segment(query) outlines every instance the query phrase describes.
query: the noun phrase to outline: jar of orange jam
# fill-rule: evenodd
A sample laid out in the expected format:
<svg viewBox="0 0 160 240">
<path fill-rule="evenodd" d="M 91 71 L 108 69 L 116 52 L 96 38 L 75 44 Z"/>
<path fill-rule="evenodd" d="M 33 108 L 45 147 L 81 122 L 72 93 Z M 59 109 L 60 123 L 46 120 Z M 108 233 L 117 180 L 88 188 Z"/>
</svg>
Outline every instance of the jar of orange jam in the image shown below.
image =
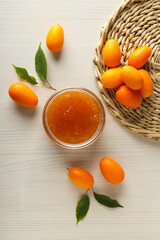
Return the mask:
<svg viewBox="0 0 160 240">
<path fill-rule="evenodd" d="M 92 143 L 98 138 L 101 133 L 105 123 L 105 113 L 104 108 L 99 98 L 93 93 L 89 90 L 84 88 L 67 88 L 59 91 L 54 94 L 49 98 L 44 107 L 43 114 L 43 124 L 47 134 L 54 142 L 63 147 L 77 149 L 85 147 Z"/>
</svg>

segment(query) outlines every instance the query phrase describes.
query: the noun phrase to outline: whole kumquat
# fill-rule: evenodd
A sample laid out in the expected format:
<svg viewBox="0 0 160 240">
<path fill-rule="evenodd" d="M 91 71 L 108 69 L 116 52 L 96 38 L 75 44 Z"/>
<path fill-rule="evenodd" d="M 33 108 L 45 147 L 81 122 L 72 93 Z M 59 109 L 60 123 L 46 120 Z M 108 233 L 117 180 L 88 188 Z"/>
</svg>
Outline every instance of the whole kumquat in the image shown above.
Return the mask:
<svg viewBox="0 0 160 240">
<path fill-rule="evenodd" d="M 116 67 L 120 65 L 121 53 L 120 47 L 118 43 L 115 39 L 111 39 L 107 41 L 103 50 L 103 60 L 105 65 L 112 68 L 112 67 Z"/>
<path fill-rule="evenodd" d="M 116 161 L 111 158 L 107 157 L 103 158 L 100 162 L 100 169 L 102 173 L 102 174 L 107 181 L 113 184 L 118 184 L 122 182 L 124 178 L 124 172 L 122 168 Z"/>
<path fill-rule="evenodd" d="M 77 167 L 71 167 L 73 168 L 69 169 L 68 174 L 69 177 L 72 182 L 79 187 L 84 189 L 88 189 L 92 187 L 94 183 L 94 180 L 92 175 L 87 171 L 81 168 Z"/>
<path fill-rule="evenodd" d="M 143 84 L 143 79 L 141 75 L 138 71 L 138 70 L 131 66 L 127 65 L 125 66 L 121 69 L 121 73 L 122 81 L 130 88 L 134 90 L 137 90 L 141 88 Z"/>
<path fill-rule="evenodd" d="M 47 35 L 46 42 L 46 44 L 49 50 L 53 52 L 58 52 L 62 49 L 64 41 L 64 32 L 62 27 L 58 24 L 57 24 L 53 26 L 52 26 Z"/>
<path fill-rule="evenodd" d="M 151 48 L 147 46 L 142 46 L 138 48 L 131 53 L 128 59 L 128 64 L 133 67 L 137 69 L 141 68 L 148 60 L 151 55 Z"/>
<path fill-rule="evenodd" d="M 149 74 L 146 70 L 142 69 L 140 69 L 138 70 L 142 77 L 144 81 L 142 88 L 139 90 L 140 94 L 143 98 L 146 98 L 152 95 L 153 91 L 153 83 L 151 78 Z"/>
<path fill-rule="evenodd" d="M 103 74 L 101 77 L 101 80 L 102 84 L 104 87 L 109 89 L 116 88 L 123 84 L 122 78 L 121 75 L 121 68 L 119 67 L 117 68 L 113 68 L 109 69 L 105 72 Z"/>
<path fill-rule="evenodd" d="M 22 83 L 16 83 L 12 84 L 9 88 L 9 95 L 12 99 L 12 100 L 21 105 L 26 107 L 31 108 L 36 106 L 38 102 L 38 98 L 36 94 L 34 93 L 32 89 L 29 88 L 29 87 Z"/>
<path fill-rule="evenodd" d="M 139 91 L 133 90 L 126 86 L 127 85 L 123 85 L 119 87 L 116 92 L 116 97 L 119 102 L 123 105 L 131 108 L 136 108 L 140 106 L 142 102 L 142 99 L 140 94 Z"/>
</svg>

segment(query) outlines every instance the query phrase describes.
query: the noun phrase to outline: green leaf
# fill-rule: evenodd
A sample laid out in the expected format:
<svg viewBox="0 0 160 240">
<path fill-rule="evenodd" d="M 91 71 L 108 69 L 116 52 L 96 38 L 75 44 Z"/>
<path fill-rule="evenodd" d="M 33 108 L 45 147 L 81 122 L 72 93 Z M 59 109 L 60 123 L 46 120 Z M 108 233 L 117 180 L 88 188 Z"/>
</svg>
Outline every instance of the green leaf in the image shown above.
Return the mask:
<svg viewBox="0 0 160 240">
<path fill-rule="evenodd" d="M 86 217 L 84 216 L 86 216 L 89 209 L 90 203 L 89 197 L 86 195 L 84 195 L 79 201 L 77 204 L 76 209 L 76 214 L 77 224 L 79 224 L 77 223 Z"/>
<path fill-rule="evenodd" d="M 107 207 L 112 208 L 122 207 L 123 209 L 123 206 L 119 204 L 117 200 L 113 199 L 112 199 L 109 197 L 105 195 L 94 193 L 96 192 L 93 192 L 94 194 L 95 199 L 101 204 Z"/>
<path fill-rule="evenodd" d="M 26 69 L 25 68 L 17 67 L 12 64 L 15 69 L 18 76 L 22 79 L 28 82 L 33 85 L 39 84 L 38 83 L 34 77 L 29 75 Z"/>
<path fill-rule="evenodd" d="M 41 47 L 41 43 L 40 42 L 39 47 L 36 53 L 35 58 L 35 68 L 37 73 L 39 77 L 43 82 L 42 84 L 54 90 L 56 90 L 56 89 L 52 87 L 50 83 L 48 82 L 47 77 L 47 63 L 45 55 Z"/>
<path fill-rule="evenodd" d="M 43 51 L 41 47 L 41 43 L 40 42 L 39 47 L 36 53 L 35 58 L 35 68 L 38 75 L 42 81 L 46 81 L 47 73 L 47 63 L 46 58 Z"/>
</svg>

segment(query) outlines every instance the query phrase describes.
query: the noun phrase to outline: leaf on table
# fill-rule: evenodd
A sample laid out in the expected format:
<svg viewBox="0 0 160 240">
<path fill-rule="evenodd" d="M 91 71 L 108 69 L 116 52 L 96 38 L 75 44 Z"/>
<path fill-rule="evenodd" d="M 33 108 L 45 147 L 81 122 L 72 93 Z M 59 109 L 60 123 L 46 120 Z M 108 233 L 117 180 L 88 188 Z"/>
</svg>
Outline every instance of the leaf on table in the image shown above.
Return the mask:
<svg viewBox="0 0 160 240">
<path fill-rule="evenodd" d="M 77 224 L 79 224 L 77 223 L 86 217 L 84 216 L 86 216 L 89 209 L 90 203 L 90 201 L 88 195 L 84 195 L 79 201 L 77 204 L 76 209 L 76 214 Z"/>
<path fill-rule="evenodd" d="M 18 76 L 22 79 L 28 82 L 33 85 L 39 84 L 38 83 L 34 77 L 29 75 L 26 69 L 25 68 L 17 67 L 12 64 L 15 69 Z"/>
<path fill-rule="evenodd" d="M 93 192 L 94 194 L 95 199 L 101 204 L 107 207 L 112 208 L 122 207 L 123 209 L 123 206 L 119 204 L 117 200 L 113 199 L 112 199 L 108 196 L 100 194 Z"/>
<path fill-rule="evenodd" d="M 35 58 L 35 68 L 38 75 L 42 81 L 46 81 L 47 79 L 46 80 L 47 74 L 47 63 L 45 55 L 41 47 L 41 43 L 40 42 L 39 47 L 36 53 Z"/>
</svg>

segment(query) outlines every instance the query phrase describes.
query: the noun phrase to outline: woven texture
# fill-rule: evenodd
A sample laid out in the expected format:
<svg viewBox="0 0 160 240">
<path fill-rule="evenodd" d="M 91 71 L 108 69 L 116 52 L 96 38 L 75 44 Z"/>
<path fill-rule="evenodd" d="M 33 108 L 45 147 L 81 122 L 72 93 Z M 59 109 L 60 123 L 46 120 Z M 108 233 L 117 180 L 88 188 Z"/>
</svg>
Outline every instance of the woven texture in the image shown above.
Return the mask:
<svg viewBox="0 0 160 240">
<path fill-rule="evenodd" d="M 104 26 L 102 27 L 97 45 L 95 49 L 93 62 L 95 66 L 95 75 L 99 90 L 111 114 L 122 124 L 132 131 L 136 133 L 155 140 L 160 141 L 160 0 L 127 0 L 118 8 Z M 128 63 L 128 57 L 132 51 L 138 47 L 145 45 L 149 46 L 152 50 L 152 55 L 144 67 L 150 74 L 154 85 L 154 90 L 152 96 L 143 100 L 141 106 L 136 109 L 127 108 L 119 103 L 116 99 L 115 95 L 116 89 L 110 90 L 104 88 L 101 83 L 101 76 L 107 69 L 103 62 L 102 54 L 103 48 L 107 40 L 112 38 L 116 39 L 120 46 L 122 54 L 121 63 L 122 66 Z"/>
</svg>

